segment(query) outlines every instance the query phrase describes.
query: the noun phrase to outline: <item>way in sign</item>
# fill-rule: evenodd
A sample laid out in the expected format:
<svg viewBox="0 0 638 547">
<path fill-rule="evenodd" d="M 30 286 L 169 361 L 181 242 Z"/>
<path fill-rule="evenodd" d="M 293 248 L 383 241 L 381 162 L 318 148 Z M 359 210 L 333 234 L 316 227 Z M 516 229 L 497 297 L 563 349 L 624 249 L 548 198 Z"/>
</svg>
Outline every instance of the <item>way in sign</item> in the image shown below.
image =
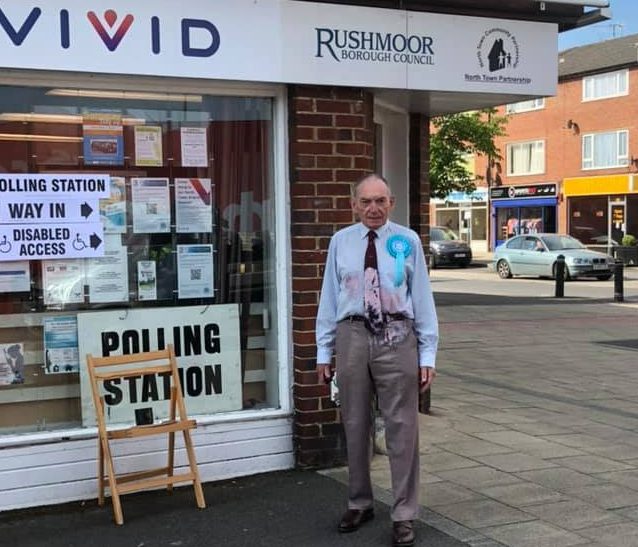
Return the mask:
<svg viewBox="0 0 638 547">
<path fill-rule="evenodd" d="M 97 220 L 98 210 L 97 200 L 49 200 L 27 201 L 19 198 L 0 202 L 0 223 L 28 223 L 36 221 L 44 223 L 75 222 L 93 222 Z"/>
</svg>

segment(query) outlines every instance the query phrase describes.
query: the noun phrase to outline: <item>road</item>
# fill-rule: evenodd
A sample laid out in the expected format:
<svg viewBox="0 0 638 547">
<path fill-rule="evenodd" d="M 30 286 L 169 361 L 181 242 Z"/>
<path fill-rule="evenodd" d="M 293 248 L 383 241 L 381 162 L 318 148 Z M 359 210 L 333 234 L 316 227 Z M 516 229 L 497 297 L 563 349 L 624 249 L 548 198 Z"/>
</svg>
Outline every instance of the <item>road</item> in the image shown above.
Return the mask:
<svg viewBox="0 0 638 547">
<path fill-rule="evenodd" d="M 469 293 L 481 295 L 500 295 L 510 297 L 530 297 L 553 298 L 555 294 L 555 281 L 551 279 L 542 279 L 531 277 L 516 277 L 504 280 L 500 278 L 484 264 L 474 264 L 467 269 L 453 268 L 443 268 L 431 270 L 430 275 L 435 293 Z M 614 279 L 607 281 L 580 279 L 566 282 L 564 288 L 564 298 L 582 298 L 614 301 Z M 626 302 L 638 301 L 638 268 L 624 268 L 624 297 Z"/>
</svg>

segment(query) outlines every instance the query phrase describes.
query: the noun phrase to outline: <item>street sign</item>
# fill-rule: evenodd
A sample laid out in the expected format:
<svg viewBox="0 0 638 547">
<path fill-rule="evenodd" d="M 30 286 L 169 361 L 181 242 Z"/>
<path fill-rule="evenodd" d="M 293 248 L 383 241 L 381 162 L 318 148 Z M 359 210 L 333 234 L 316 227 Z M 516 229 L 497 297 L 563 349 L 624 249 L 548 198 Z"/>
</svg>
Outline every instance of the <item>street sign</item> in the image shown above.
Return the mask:
<svg viewBox="0 0 638 547">
<path fill-rule="evenodd" d="M 44 198 L 37 198 L 33 196 L 17 195 L 5 196 L 0 205 L 0 224 L 33 223 L 54 223 L 59 224 L 85 222 L 99 222 L 99 207 L 97 199 L 70 200 L 66 199 Z"/>
<path fill-rule="evenodd" d="M 103 225 L 97 221 L 93 223 L 83 223 L 56 225 L 34 224 L 0 225 L 0 261 L 24 260 L 29 259 L 57 259 L 76 258 L 99 257 L 104 255 L 103 232 Z"/>
</svg>

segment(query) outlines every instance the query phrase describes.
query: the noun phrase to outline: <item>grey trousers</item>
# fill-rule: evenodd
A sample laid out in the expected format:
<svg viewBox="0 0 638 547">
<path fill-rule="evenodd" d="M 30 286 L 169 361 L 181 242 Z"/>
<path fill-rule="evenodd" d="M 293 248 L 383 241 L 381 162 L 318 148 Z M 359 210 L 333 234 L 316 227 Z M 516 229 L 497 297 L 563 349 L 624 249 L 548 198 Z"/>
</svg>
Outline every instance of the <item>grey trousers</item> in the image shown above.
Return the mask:
<svg viewBox="0 0 638 547">
<path fill-rule="evenodd" d="M 419 374 L 416 338 L 411 328 L 406 338 L 397 344 L 387 346 L 370 334 L 363 322 L 346 320 L 338 323 L 336 335 L 336 365 L 342 420 L 345 432 L 348 456 L 349 478 L 349 491 L 348 508 L 353 509 L 364 509 L 372 506 L 373 496 L 370 475 L 370 449 L 372 421 L 371 408 L 371 398 L 376 390 L 380 410 L 385 422 L 388 453 L 390 464 L 394 502 L 391 513 L 392 521 L 414 520 L 418 512 L 419 470 L 418 412 L 418 390 Z"/>
</svg>

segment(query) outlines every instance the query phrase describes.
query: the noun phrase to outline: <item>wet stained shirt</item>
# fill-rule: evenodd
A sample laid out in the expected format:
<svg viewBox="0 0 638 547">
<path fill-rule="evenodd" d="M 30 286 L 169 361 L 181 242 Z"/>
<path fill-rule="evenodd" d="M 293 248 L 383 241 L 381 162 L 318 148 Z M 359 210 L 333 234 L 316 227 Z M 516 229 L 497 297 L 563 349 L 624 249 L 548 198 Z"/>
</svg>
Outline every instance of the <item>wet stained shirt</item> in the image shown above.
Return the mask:
<svg viewBox="0 0 638 547">
<path fill-rule="evenodd" d="M 384 314 L 401 314 L 413 320 L 413 326 L 417 339 L 420 366 L 435 366 L 435 358 L 438 340 L 438 323 L 427 269 L 420 239 L 415 232 L 392 222 L 388 222 L 376 231 L 377 235 L 375 242 L 379 275 L 381 303 Z M 317 351 L 317 364 L 330 364 L 334 347 L 337 322 L 353 315 L 364 316 L 364 258 L 368 241 L 367 236 L 369 229 L 359 223 L 340 230 L 332 237 L 329 247 L 316 325 Z M 409 242 L 411 250 L 405 261 L 401 283 L 397 286 L 396 258 L 391 255 L 387 248 L 388 239 L 398 234 Z"/>
</svg>

